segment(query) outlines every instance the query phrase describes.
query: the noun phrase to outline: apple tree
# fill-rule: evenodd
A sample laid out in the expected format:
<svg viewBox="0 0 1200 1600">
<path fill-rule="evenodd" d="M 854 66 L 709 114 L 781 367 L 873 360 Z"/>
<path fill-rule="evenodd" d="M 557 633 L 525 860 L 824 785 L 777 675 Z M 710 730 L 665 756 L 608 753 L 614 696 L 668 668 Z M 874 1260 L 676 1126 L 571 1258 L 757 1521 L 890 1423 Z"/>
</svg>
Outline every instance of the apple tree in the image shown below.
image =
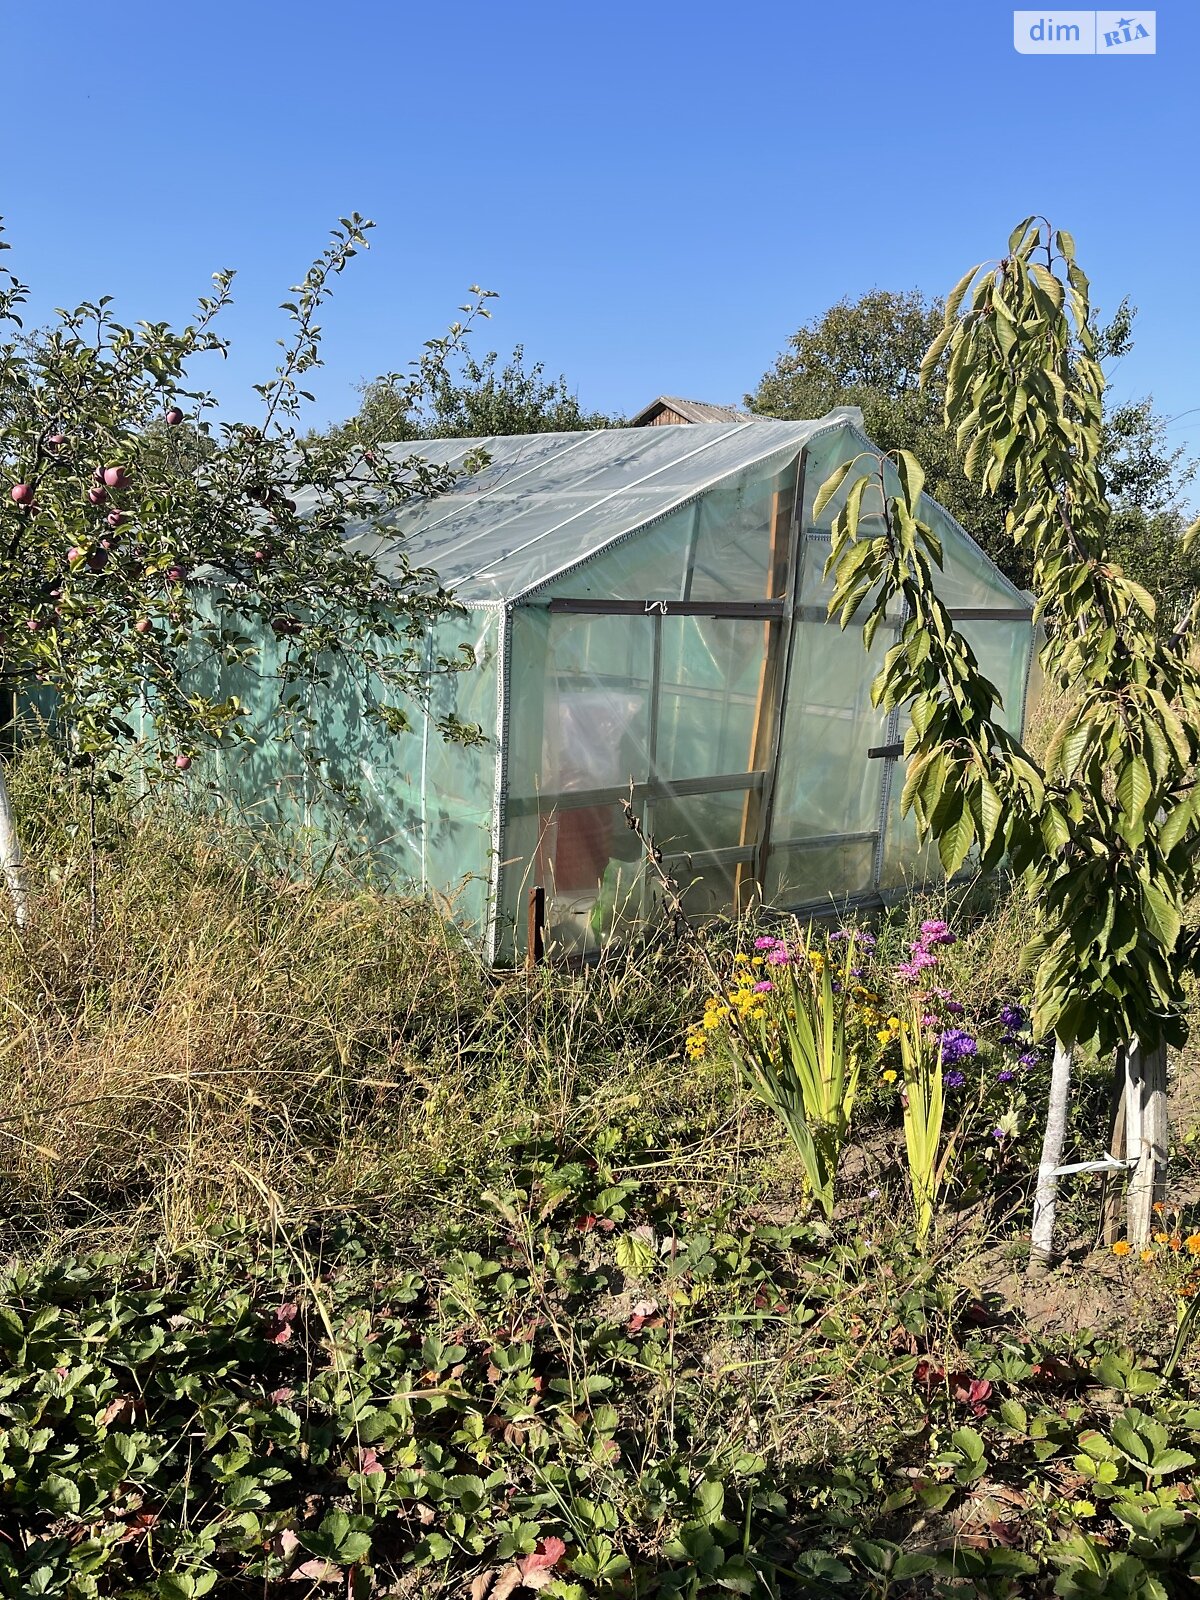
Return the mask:
<svg viewBox="0 0 1200 1600">
<path fill-rule="evenodd" d="M 180 778 L 203 748 L 249 737 L 246 707 L 220 691 L 219 663 L 260 666 L 263 639 L 287 641 L 272 656 L 280 737 L 291 737 L 311 714 L 309 689 L 336 666 L 370 685 L 369 711 L 400 732 L 406 725 L 405 703 L 428 688 L 420 641 L 429 622 L 451 604 L 435 573 L 408 565 L 399 541 L 385 581 L 374 560 L 343 537 L 350 523 L 443 488 L 444 474 L 418 459 L 376 452 L 351 424 L 330 438 L 302 437 L 298 426 L 310 373 L 321 364 L 320 310 L 349 260 L 367 244 L 368 221 L 345 217 L 283 308 L 291 322 L 276 370 L 259 386 L 253 422 L 219 421 L 213 396 L 196 384 L 195 367 L 226 352 L 221 317 L 231 302 L 233 273 L 221 271 L 186 327 L 118 321 L 109 297 L 58 312 L 53 323 L 28 333 L 21 322 L 29 291 L 11 272 L 0 275 L 0 649 L 4 687 L 19 703 L 33 697 L 49 709 L 54 747 L 97 793 L 126 774 L 132 763 Z M 486 314 L 487 293 L 474 289 L 461 318 L 389 382 L 414 409 L 436 388 L 448 358 L 461 350 L 472 322 Z M 0 772 L 0 860 L 20 922 L 26 918 L 27 894 L 7 787 Z M 435 670 L 462 670 L 467 659 L 437 662 Z M 448 722 L 446 735 L 467 738 L 469 731 Z"/>
</svg>

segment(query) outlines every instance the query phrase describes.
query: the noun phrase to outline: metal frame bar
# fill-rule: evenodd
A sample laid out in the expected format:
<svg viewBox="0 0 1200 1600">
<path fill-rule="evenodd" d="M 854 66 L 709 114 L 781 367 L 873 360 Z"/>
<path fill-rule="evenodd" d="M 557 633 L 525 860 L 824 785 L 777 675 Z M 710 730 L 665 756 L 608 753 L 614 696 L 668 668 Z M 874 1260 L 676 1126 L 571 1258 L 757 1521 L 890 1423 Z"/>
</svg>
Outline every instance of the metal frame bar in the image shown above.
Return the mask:
<svg viewBox="0 0 1200 1600">
<path fill-rule="evenodd" d="M 556 597 L 548 603 L 550 614 L 617 615 L 645 615 L 661 618 L 668 615 L 753 620 L 766 620 L 783 618 L 785 602 L 781 600 L 741 601 L 702 601 L 655 599 L 651 600 L 607 600 L 584 597 Z"/>
<path fill-rule="evenodd" d="M 649 800 L 668 800 L 693 796 L 762 789 L 766 776 L 765 768 L 746 773 L 670 781 L 659 779 L 632 785 L 633 802 Z M 630 785 L 607 785 L 593 789 L 510 798 L 506 814 L 515 817 L 612 804 L 621 804 L 630 797 Z"/>
<path fill-rule="evenodd" d="M 684 863 L 691 865 L 738 865 L 753 861 L 754 847 L 747 845 L 708 848 L 689 851 L 683 850 L 664 850 L 662 858 L 665 864 Z"/>
<path fill-rule="evenodd" d="M 984 621 L 1027 622 L 1032 621 L 1032 608 L 954 608 L 946 608 L 951 621 Z M 797 614 L 801 620 L 824 624 L 830 620 L 827 610 L 823 606 L 808 604 L 797 608 Z M 893 626 L 900 627 L 907 618 L 888 618 Z M 816 542 L 810 534 L 809 539 Z"/>
<path fill-rule="evenodd" d="M 781 850 L 801 851 L 855 843 L 876 841 L 879 836 L 879 830 L 872 829 L 853 832 L 811 836 L 803 838 L 780 839 L 773 842 L 773 848 Z"/>
</svg>

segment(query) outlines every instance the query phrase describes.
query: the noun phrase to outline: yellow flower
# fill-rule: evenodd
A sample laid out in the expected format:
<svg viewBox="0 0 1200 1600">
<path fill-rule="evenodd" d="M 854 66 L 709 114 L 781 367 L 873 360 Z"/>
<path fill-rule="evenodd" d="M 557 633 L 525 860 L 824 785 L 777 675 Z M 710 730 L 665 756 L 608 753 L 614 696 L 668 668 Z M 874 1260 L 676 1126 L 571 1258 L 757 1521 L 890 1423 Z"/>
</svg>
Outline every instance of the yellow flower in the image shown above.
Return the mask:
<svg viewBox="0 0 1200 1600">
<path fill-rule="evenodd" d="M 883 1081 L 890 1084 L 895 1082 L 897 1077 L 896 1071 L 889 1069 L 882 1074 Z"/>
<path fill-rule="evenodd" d="M 1153 1234 L 1153 1241 L 1158 1244 L 1166 1244 L 1168 1241 L 1168 1233 L 1160 1231 Z"/>
<path fill-rule="evenodd" d="M 1115 1243 L 1112 1247 L 1113 1254 L 1119 1256 L 1124 1256 L 1130 1253 L 1131 1249 L 1130 1243 L 1124 1239 Z"/>
<path fill-rule="evenodd" d="M 1154 1260 L 1154 1251 L 1149 1248 L 1144 1248 L 1141 1253 L 1141 1260 L 1144 1262 L 1148 1262 Z"/>
<path fill-rule="evenodd" d="M 1200 1254 L 1200 1233 L 1193 1233 L 1184 1240 L 1184 1245 L 1188 1252 L 1194 1255 Z"/>
<path fill-rule="evenodd" d="M 734 956 L 734 962 L 737 964 L 748 964 L 751 959 L 747 953 L 739 951 Z"/>
<path fill-rule="evenodd" d="M 891 1039 L 891 1033 L 887 1030 L 879 1030 L 876 1035 L 878 1042 L 885 1045 L 889 1043 Z"/>
<path fill-rule="evenodd" d="M 898 1031 L 901 1025 L 901 1020 L 897 1015 L 893 1015 L 888 1018 L 887 1023 L 888 1028 L 894 1031 Z"/>
<path fill-rule="evenodd" d="M 751 959 L 751 965 L 755 967 L 760 967 L 765 964 L 763 956 L 756 956 Z"/>
</svg>

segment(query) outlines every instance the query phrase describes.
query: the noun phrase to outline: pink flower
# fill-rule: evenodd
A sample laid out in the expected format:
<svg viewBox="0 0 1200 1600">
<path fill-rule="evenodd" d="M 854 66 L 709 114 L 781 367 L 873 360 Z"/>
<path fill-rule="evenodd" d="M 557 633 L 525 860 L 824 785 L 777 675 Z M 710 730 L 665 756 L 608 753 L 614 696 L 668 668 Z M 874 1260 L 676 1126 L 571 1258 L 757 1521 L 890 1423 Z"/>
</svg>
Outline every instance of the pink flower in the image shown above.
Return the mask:
<svg viewBox="0 0 1200 1600">
<path fill-rule="evenodd" d="M 779 945 L 769 951 L 766 957 L 767 965 L 780 966 L 788 964 L 790 959 L 788 949 L 783 945 Z"/>
<path fill-rule="evenodd" d="M 769 980 L 761 980 L 753 985 L 753 993 L 765 993 L 772 992 L 774 987 L 773 983 Z"/>
</svg>

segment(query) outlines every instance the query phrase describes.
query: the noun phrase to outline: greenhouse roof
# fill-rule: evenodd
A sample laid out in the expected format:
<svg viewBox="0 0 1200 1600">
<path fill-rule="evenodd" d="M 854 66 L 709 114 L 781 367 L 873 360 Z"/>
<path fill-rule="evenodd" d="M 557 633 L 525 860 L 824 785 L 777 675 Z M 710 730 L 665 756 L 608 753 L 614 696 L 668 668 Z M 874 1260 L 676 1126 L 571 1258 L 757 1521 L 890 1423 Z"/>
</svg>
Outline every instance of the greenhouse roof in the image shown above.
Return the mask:
<svg viewBox="0 0 1200 1600">
<path fill-rule="evenodd" d="M 392 510 L 351 537 L 356 545 L 373 556 L 384 572 L 400 573 L 391 547 L 399 534 L 407 563 L 435 570 L 441 583 L 465 604 L 508 602 L 542 587 L 627 536 L 693 500 L 722 481 L 755 467 L 764 471 L 782 469 L 816 436 L 849 429 L 865 450 L 874 448 L 861 432 L 861 412 L 844 407 L 811 421 L 752 420 L 401 443 L 385 447 L 400 462 L 416 454 L 434 465 L 453 468 L 481 449 L 490 459 L 482 471 L 466 472 L 445 492 Z M 1019 594 L 977 548 L 964 529 L 959 531 L 999 588 L 1024 604 Z"/>
<path fill-rule="evenodd" d="M 764 420 L 431 441 L 387 447 L 398 458 L 416 452 L 435 465 L 452 466 L 481 447 L 491 459 L 483 470 L 464 477 L 441 495 L 391 513 L 380 522 L 392 535 L 403 534 L 406 558 L 413 564 L 435 568 L 442 583 L 464 602 L 513 599 L 693 498 L 721 480 L 777 456 L 782 467 L 816 432 L 845 423 L 840 418 L 795 422 Z M 387 568 L 388 537 L 364 530 L 357 538 Z"/>
</svg>

